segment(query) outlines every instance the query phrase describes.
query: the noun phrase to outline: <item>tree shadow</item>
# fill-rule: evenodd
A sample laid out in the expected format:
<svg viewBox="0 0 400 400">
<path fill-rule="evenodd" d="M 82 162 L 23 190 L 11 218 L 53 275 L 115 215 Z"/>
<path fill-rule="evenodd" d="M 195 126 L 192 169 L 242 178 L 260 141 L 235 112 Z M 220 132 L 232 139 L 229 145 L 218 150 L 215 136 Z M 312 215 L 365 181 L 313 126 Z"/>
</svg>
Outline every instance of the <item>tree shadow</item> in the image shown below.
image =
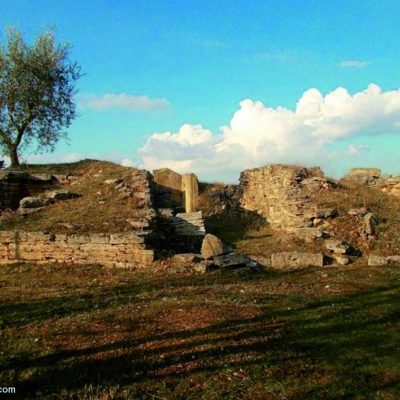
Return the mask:
<svg viewBox="0 0 400 400">
<path fill-rule="evenodd" d="M 397 333 L 400 326 L 400 284 L 392 283 L 376 287 L 366 287 L 358 293 L 347 295 L 334 295 L 310 299 L 304 304 L 289 308 L 284 300 L 285 294 L 277 295 L 274 302 L 261 308 L 256 316 L 230 318 L 198 328 L 187 329 L 172 327 L 165 331 L 90 347 L 55 351 L 47 355 L 31 355 L 27 358 L 16 358 L 9 361 L 5 367 L 18 377 L 15 383 L 21 393 L 32 394 L 39 390 L 43 393 L 59 393 L 63 390 L 71 391 L 81 390 L 87 385 L 151 386 L 167 380 L 171 382 L 200 374 L 212 375 L 242 368 L 254 371 L 263 367 L 271 371 L 268 380 L 279 380 L 284 385 L 292 386 L 289 398 L 321 398 L 328 399 L 373 398 L 381 390 L 398 391 L 400 374 L 395 372 L 396 361 L 400 361 L 400 339 Z M 162 297 L 162 287 L 175 288 L 182 297 L 195 287 L 206 287 L 214 283 L 228 285 L 234 282 L 232 277 L 220 277 L 210 280 L 202 278 L 195 279 L 186 277 L 160 282 L 147 282 L 123 288 L 119 287 L 103 290 L 100 295 L 107 299 L 114 290 L 124 290 L 126 294 L 151 292 L 152 296 L 159 290 Z M 74 303 L 74 299 L 62 298 L 60 304 Z M 248 277 L 256 281 L 266 279 L 266 275 Z M 82 311 L 78 308 L 67 311 L 72 314 Z M 37 305 L 41 310 L 52 302 Z M 27 313 L 35 313 L 35 303 Z M 39 312 L 34 318 L 47 318 Z M 91 302 L 90 297 L 87 293 L 83 300 Z M 126 296 L 121 296 L 121 304 L 127 301 Z M 139 303 L 146 300 L 134 298 Z M 255 379 L 266 379 L 260 375 Z M 107 301 L 100 306 L 107 307 Z"/>
</svg>

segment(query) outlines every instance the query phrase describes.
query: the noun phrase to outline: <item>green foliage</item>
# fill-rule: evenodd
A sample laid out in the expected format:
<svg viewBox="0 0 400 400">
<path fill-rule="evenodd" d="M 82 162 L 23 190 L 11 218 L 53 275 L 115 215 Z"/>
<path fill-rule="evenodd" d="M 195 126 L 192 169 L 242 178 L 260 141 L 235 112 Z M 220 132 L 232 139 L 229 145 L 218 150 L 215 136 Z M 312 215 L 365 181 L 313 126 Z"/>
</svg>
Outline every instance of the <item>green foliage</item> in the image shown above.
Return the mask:
<svg viewBox="0 0 400 400">
<path fill-rule="evenodd" d="M 12 166 L 19 166 L 18 154 L 25 148 L 35 142 L 37 146 L 37 151 L 51 151 L 59 140 L 67 135 L 62 129 L 69 126 L 76 115 L 73 97 L 75 93 L 75 83 L 80 76 L 80 68 L 76 63 L 69 60 L 69 56 L 71 48 L 68 44 L 56 45 L 53 31 L 45 32 L 37 37 L 33 45 L 27 45 L 20 31 L 8 28 L 6 44 L 0 46 L 0 148 L 3 154 L 7 154 L 11 160 Z"/>
</svg>

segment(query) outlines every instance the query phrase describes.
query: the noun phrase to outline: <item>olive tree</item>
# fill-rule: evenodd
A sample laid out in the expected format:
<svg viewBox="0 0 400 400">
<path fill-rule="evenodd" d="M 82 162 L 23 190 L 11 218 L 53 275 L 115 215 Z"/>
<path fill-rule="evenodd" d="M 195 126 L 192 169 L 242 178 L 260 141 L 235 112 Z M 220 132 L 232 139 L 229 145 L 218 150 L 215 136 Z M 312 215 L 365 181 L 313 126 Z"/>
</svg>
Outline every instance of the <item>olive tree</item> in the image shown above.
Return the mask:
<svg viewBox="0 0 400 400">
<path fill-rule="evenodd" d="M 11 167 L 19 167 L 19 153 L 28 147 L 36 145 L 36 152 L 50 151 L 54 150 L 55 145 L 61 138 L 66 136 L 65 128 L 69 127 L 76 114 L 73 96 L 76 92 L 75 84 L 80 75 L 80 67 L 69 59 L 71 47 L 67 44 L 56 45 L 53 31 L 45 32 L 37 37 L 34 43 L 30 45 L 26 43 L 20 31 L 9 27 L 5 43 L 0 45 L 0 150 L 4 155 L 8 155 L 11 161 Z"/>
</svg>

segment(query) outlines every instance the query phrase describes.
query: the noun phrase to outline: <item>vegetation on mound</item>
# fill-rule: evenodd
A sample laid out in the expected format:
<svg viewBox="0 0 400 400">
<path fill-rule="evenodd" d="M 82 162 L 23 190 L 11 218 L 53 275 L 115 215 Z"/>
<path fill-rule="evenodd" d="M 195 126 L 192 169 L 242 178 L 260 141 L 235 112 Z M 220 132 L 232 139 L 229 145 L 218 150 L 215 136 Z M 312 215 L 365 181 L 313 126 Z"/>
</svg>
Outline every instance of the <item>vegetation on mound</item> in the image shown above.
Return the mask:
<svg viewBox="0 0 400 400">
<path fill-rule="evenodd" d="M 400 271 L 398 266 L 383 268 L 332 268 L 322 271 L 313 269 L 279 273 L 271 271 L 252 273 L 239 270 L 196 276 L 165 271 L 132 271 L 94 267 L 13 265 L 0 269 L 0 380 L 3 386 L 16 386 L 17 392 L 13 398 L 66 399 L 271 399 L 336 399 L 363 399 L 398 400 L 400 393 L 399 287 Z"/>
<path fill-rule="evenodd" d="M 85 160 L 77 163 L 41 165 L 28 165 L 21 168 L 24 172 L 35 173 L 42 173 L 77 176 L 77 180 L 70 186 L 64 187 L 60 184 L 60 188 L 65 188 L 81 195 L 81 197 L 60 202 L 48 206 L 36 214 L 30 215 L 26 218 L 16 215 L 7 222 L 3 223 L 1 229 L 22 229 L 26 231 L 46 231 L 70 233 L 102 232 L 109 233 L 127 231 L 133 229 L 126 220 L 134 217 L 139 207 L 139 200 L 133 197 L 122 199 L 122 194 L 115 189 L 115 185 L 108 185 L 103 182 L 108 179 L 121 179 L 129 183 L 132 177 L 132 168 L 125 167 L 109 162 L 90 160 Z"/>
<path fill-rule="evenodd" d="M 379 189 L 342 180 L 337 188 L 332 189 L 328 191 L 321 191 L 316 194 L 313 200 L 321 207 L 332 207 L 338 210 L 339 216 L 331 221 L 332 229 L 336 232 L 336 236 L 348 241 L 363 252 L 370 253 L 375 253 L 385 255 L 393 255 L 400 254 L 400 198 L 383 193 Z M 361 237 L 359 229 L 362 225 L 362 217 L 355 217 L 348 214 L 348 210 L 364 207 L 370 212 L 374 214 L 378 221 L 376 228 L 376 240 L 366 240 Z"/>
</svg>

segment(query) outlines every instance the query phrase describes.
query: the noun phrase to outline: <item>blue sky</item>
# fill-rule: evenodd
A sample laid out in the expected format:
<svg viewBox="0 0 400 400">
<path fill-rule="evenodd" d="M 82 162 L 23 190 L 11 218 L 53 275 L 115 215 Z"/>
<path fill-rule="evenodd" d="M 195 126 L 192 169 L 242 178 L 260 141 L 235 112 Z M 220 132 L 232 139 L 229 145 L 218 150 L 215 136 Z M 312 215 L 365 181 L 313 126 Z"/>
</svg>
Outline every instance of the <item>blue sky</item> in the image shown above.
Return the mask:
<svg viewBox="0 0 400 400">
<path fill-rule="evenodd" d="M 166 165 L 181 170 L 193 170 L 203 178 L 235 180 L 241 169 L 276 161 L 321 164 L 331 175 L 339 175 L 349 167 L 362 165 L 377 166 L 389 173 L 400 173 L 397 154 L 400 143 L 400 112 L 400 98 L 397 94 L 400 86 L 400 3 L 396 1 L 177 1 L 81 1 L 0 0 L 0 23 L 3 39 L 6 26 L 14 25 L 23 31 L 29 41 L 48 27 L 56 27 L 56 40 L 73 44 L 72 58 L 80 63 L 85 74 L 79 82 L 79 117 L 69 129 L 70 144 L 60 143 L 53 155 L 37 157 L 30 156 L 29 160 L 73 160 L 83 157 L 96 157 L 151 168 Z M 280 112 L 268 113 L 267 108 L 283 107 L 293 111 L 305 92 L 314 87 L 324 96 L 342 86 L 351 95 L 366 91 L 371 82 L 378 85 L 383 94 L 392 93 L 390 108 L 394 102 L 396 110 L 387 118 L 388 101 L 383 96 L 377 97 L 366 106 L 355 105 L 353 116 L 339 120 L 342 131 L 320 139 L 325 133 L 305 132 L 296 119 L 289 131 L 266 120 L 284 118 Z M 369 114 L 369 107 L 379 108 L 381 103 L 386 104 L 375 118 L 361 123 L 362 115 Z M 352 103 L 344 102 L 339 118 L 346 114 Z M 255 115 L 256 101 L 262 101 L 264 108 Z M 188 123 L 190 132 L 183 135 L 179 128 Z M 244 107 L 238 104 L 246 98 L 254 102 Z M 231 125 L 234 113 L 240 113 L 237 124 Z M 167 135 L 151 136 L 163 132 L 171 132 Z M 252 140 L 257 146 L 246 146 Z M 348 129 L 342 126 L 346 123 L 352 126 Z M 285 147 L 284 139 L 292 144 Z M 220 131 L 221 125 L 229 129 Z M 319 128 L 326 129 L 326 122 Z"/>
</svg>

